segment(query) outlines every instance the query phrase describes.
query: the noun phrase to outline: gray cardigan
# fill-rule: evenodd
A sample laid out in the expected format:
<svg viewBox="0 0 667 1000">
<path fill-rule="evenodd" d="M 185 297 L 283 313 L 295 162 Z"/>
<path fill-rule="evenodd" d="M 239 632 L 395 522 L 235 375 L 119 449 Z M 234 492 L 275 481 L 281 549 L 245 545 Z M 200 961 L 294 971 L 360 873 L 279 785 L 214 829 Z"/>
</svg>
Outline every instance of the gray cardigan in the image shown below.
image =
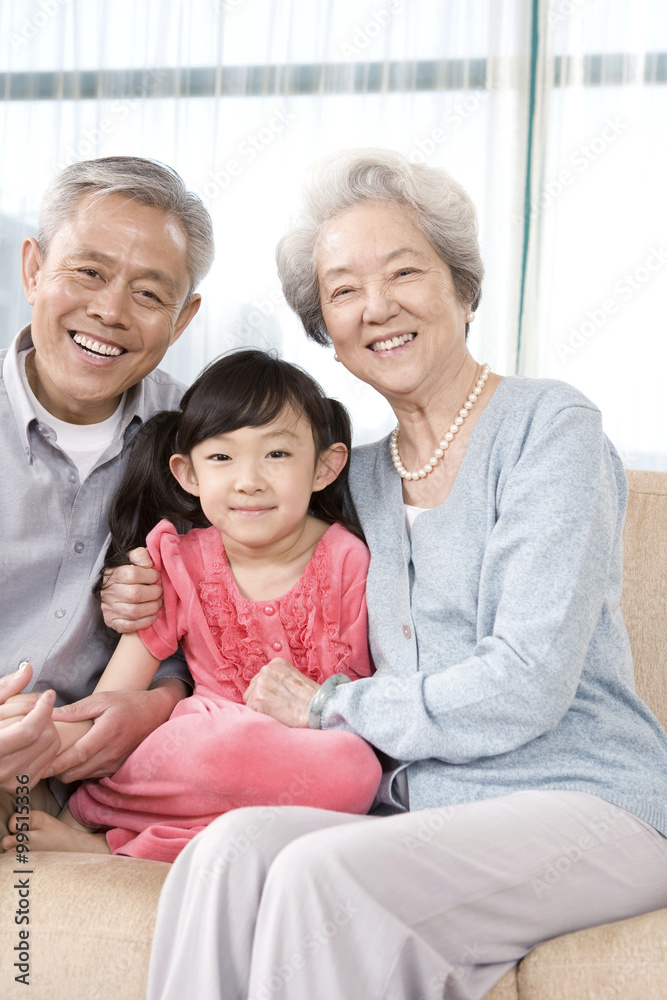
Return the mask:
<svg viewBox="0 0 667 1000">
<path fill-rule="evenodd" d="M 575 388 L 560 382 L 511 376 L 502 381 L 475 426 L 452 491 L 443 504 L 416 517 L 410 545 L 405 528 L 400 479 L 390 461 L 388 439 L 354 450 L 351 472 L 351 492 L 372 555 L 367 587 L 370 645 L 377 672 L 374 677 L 336 688 L 324 706 L 322 726 L 356 732 L 395 760 L 406 762 L 411 810 L 462 803 L 529 789 L 568 789 L 588 792 L 628 810 L 667 835 L 667 735 L 635 692 L 631 652 L 619 607 L 622 579 L 621 540 L 628 488 L 621 460 L 602 431 L 600 411 Z M 380 798 L 395 804 L 389 779 Z"/>
</svg>

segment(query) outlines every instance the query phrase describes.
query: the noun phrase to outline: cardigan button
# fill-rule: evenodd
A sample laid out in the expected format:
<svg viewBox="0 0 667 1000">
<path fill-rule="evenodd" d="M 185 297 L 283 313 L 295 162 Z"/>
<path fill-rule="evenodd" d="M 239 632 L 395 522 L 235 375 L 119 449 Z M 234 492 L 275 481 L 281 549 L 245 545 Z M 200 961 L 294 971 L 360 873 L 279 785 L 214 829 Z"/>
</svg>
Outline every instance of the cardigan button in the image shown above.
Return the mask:
<svg viewBox="0 0 667 1000">
<path fill-rule="evenodd" d="M 263 611 L 265 615 L 270 616 L 274 614 L 275 612 L 275 608 L 271 605 L 268 605 L 264 606 Z"/>
<path fill-rule="evenodd" d="M 282 648 L 282 642 L 277 640 L 272 643 L 272 649 L 275 651 L 280 651 Z"/>
<path fill-rule="evenodd" d="M 403 625 L 402 629 L 404 636 L 406 639 L 410 639 L 412 634 L 411 631 L 410 627 L 407 625 Z"/>
</svg>

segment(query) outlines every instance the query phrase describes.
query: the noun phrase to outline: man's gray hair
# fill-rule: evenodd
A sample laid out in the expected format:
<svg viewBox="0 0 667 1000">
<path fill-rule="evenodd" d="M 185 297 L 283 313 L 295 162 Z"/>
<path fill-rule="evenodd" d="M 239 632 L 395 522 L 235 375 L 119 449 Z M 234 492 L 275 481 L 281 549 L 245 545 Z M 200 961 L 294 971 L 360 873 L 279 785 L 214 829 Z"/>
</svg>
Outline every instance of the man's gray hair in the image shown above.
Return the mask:
<svg viewBox="0 0 667 1000">
<path fill-rule="evenodd" d="M 81 198 L 94 191 L 101 197 L 116 194 L 122 195 L 143 205 L 160 209 L 179 222 L 187 238 L 186 264 L 190 281 L 188 300 L 210 269 L 214 256 L 212 224 L 209 213 L 197 195 L 187 190 L 181 177 L 171 168 L 157 161 L 131 156 L 115 156 L 79 162 L 71 165 L 57 174 L 46 188 L 40 208 L 37 239 L 42 254 L 46 257 L 53 238 L 62 225 L 72 217 Z"/>
<path fill-rule="evenodd" d="M 400 154 L 389 150 L 368 148 L 339 151 L 324 158 L 311 168 L 304 189 L 304 203 L 301 216 L 281 239 L 276 250 L 278 270 L 287 302 L 299 316 L 309 337 L 323 346 L 330 343 L 322 314 L 316 266 L 316 257 L 320 238 L 327 223 L 349 208 L 369 201 L 391 201 L 405 207 L 417 226 L 451 271 L 456 293 L 461 303 L 475 311 L 479 302 L 484 269 L 478 244 L 476 210 L 467 192 L 443 170 L 420 164 L 413 164 Z"/>
</svg>

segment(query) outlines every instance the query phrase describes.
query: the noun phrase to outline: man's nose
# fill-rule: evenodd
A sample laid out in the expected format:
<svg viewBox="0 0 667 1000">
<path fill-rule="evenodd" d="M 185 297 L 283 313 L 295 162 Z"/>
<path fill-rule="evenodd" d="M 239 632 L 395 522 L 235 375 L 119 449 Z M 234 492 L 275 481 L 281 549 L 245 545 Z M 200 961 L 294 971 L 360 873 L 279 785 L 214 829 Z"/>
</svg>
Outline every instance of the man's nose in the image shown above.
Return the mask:
<svg viewBox="0 0 667 1000">
<path fill-rule="evenodd" d="M 87 314 L 98 319 L 107 326 L 126 325 L 126 318 L 129 308 L 129 289 L 110 280 L 92 296 L 87 308 Z"/>
</svg>

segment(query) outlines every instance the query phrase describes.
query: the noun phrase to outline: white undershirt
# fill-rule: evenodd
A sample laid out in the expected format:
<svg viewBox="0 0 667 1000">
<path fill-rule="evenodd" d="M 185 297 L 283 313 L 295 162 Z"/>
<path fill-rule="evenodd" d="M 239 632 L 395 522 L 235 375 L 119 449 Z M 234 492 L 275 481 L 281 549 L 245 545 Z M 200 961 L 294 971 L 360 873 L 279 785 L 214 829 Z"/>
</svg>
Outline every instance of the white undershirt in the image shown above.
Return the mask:
<svg viewBox="0 0 667 1000">
<path fill-rule="evenodd" d="M 105 420 L 91 424 L 75 424 L 60 420 L 43 407 L 31 390 L 25 369 L 25 361 L 32 347 L 19 353 L 19 367 L 24 387 L 39 422 L 51 428 L 55 433 L 58 446 L 69 458 L 77 469 L 80 481 L 83 482 L 97 462 L 112 442 L 122 422 L 125 395 L 121 396 L 121 401 L 113 414 Z"/>
<path fill-rule="evenodd" d="M 403 507 L 405 515 L 405 523 L 409 541 L 411 541 L 412 527 L 415 520 L 418 515 L 428 509 L 415 506 L 404 503 Z"/>
</svg>

